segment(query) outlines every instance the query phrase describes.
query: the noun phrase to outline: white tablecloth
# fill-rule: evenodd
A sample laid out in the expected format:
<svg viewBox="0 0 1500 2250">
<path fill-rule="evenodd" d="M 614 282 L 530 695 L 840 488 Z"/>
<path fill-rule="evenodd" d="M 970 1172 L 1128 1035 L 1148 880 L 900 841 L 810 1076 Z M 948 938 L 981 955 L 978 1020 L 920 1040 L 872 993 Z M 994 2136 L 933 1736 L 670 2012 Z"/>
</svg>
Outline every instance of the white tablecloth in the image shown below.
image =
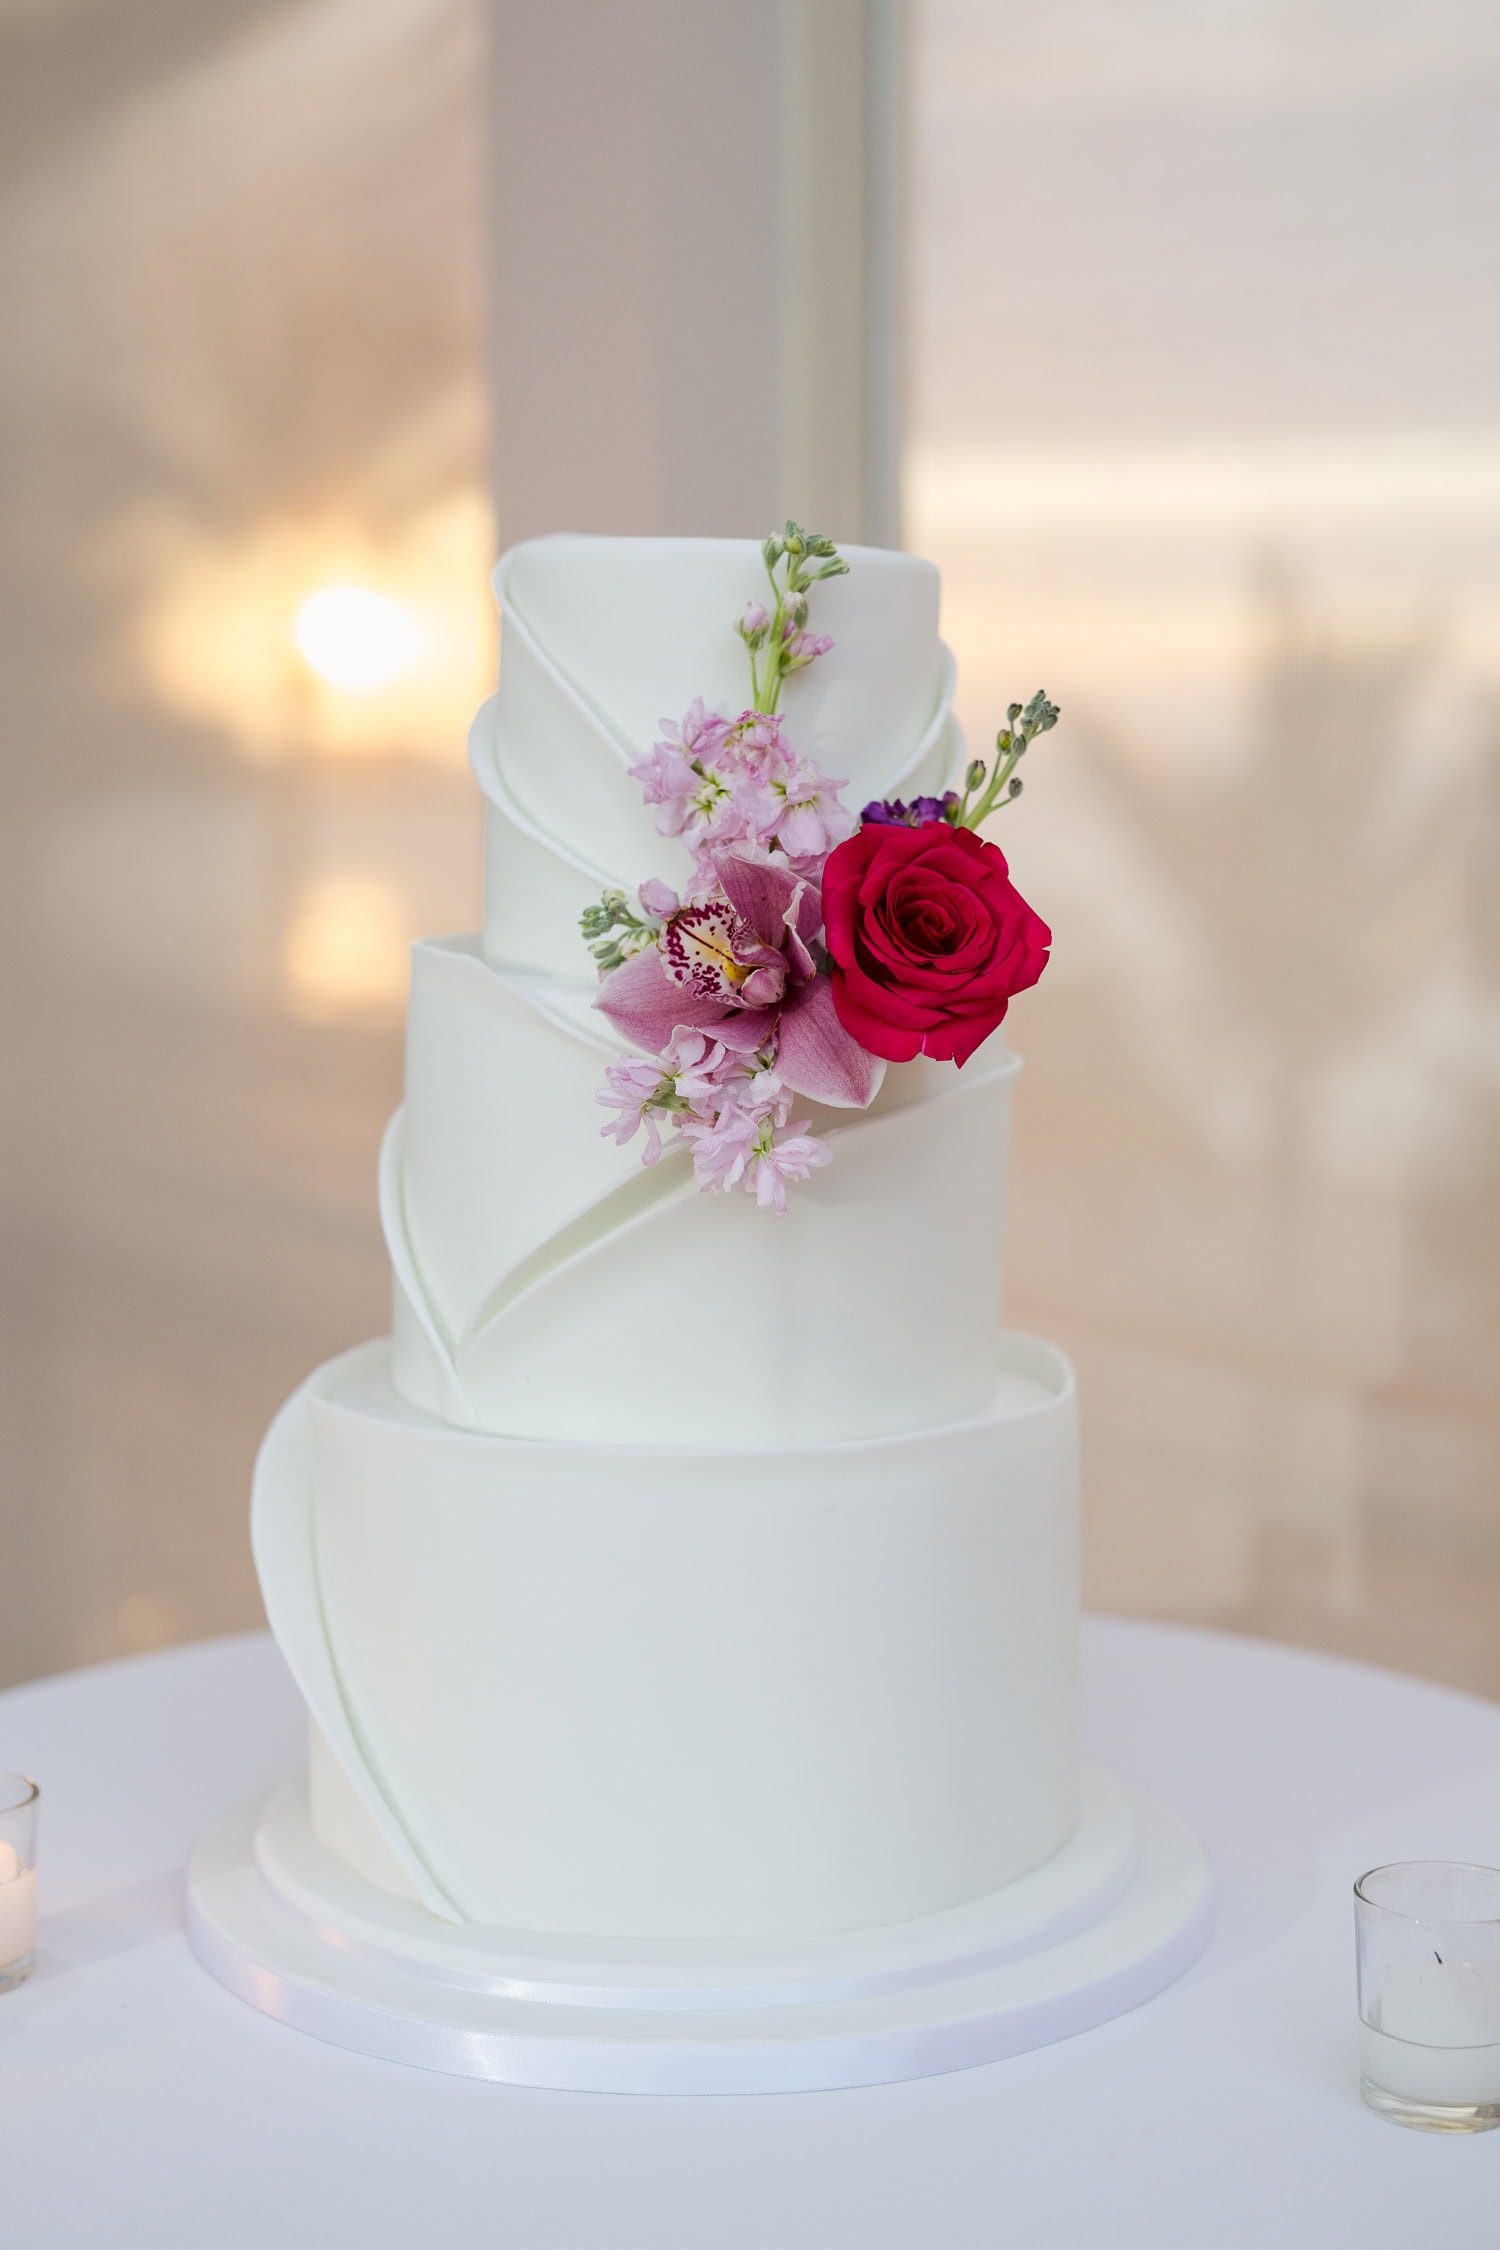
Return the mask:
<svg viewBox="0 0 1500 2250">
<path fill-rule="evenodd" d="M 1198 1828 L 1220 1885 L 1216 1934 L 1198 1967 L 1151 2006 L 1076 2040 L 974 2072 L 857 2092 L 792 2097 L 668 2099 L 543 2094 L 406 2070 L 326 2047 L 254 2013 L 211 1982 L 188 1954 L 180 1929 L 180 1874 L 192 1842 L 211 1815 L 301 1763 L 301 1708 L 268 1639 L 250 1635 L 97 1668 L 0 1695 L 0 1766 L 32 1772 L 43 1785 L 43 1951 L 32 1983 L 0 2001 L 0 2235 L 19 2250 L 305 2250 L 448 2250 L 448 2245 L 633 2250 L 1209 2250 L 1377 2250 L 1500 2244 L 1500 2134 L 1451 2139 L 1402 2131 L 1366 2113 L 1357 2094 L 1349 1885 L 1362 1868 L 1387 1858 L 1447 1855 L 1500 1863 L 1500 1707 L 1335 1660 L 1222 1636 L 1117 1620 L 1086 1628 L 1085 1693 L 1089 1752 L 1176 1805 Z"/>
</svg>

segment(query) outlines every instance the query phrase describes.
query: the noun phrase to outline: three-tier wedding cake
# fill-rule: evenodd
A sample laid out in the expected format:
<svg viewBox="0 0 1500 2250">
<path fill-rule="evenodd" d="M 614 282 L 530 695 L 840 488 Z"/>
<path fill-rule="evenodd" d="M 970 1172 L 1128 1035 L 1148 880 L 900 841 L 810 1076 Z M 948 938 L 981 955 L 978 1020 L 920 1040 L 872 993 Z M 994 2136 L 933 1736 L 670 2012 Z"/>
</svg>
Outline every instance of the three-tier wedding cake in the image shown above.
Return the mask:
<svg viewBox="0 0 1500 2250">
<path fill-rule="evenodd" d="M 1015 791 L 1015 761 L 1056 714 L 1043 698 L 1012 709 L 992 767 L 964 764 L 932 565 L 896 552 L 834 548 L 791 527 L 771 542 L 551 537 L 512 550 L 496 573 L 503 623 L 500 692 L 475 721 L 471 757 L 488 802 L 484 930 L 414 947 L 405 1097 L 381 1152 L 380 1206 L 394 1274 L 393 1335 L 323 1367 L 281 1412 L 256 1468 L 254 1545 L 271 1626 L 312 1714 L 309 1774 L 207 1838 L 192 1877 L 194 1943 L 210 1968 L 254 2001 L 330 2038 L 432 2066 L 548 2085 L 816 2086 L 950 2067 L 1062 2035 L 1157 1990 L 1202 1941 L 1205 1883 L 1196 1846 L 1163 1809 L 1081 1766 L 1077 1736 L 1077 1478 L 1074 1381 L 1060 1353 L 999 1325 L 1002 1203 L 1014 1058 L 999 1027 L 1009 999 L 1042 973 L 1049 937 L 978 824 Z"/>
</svg>

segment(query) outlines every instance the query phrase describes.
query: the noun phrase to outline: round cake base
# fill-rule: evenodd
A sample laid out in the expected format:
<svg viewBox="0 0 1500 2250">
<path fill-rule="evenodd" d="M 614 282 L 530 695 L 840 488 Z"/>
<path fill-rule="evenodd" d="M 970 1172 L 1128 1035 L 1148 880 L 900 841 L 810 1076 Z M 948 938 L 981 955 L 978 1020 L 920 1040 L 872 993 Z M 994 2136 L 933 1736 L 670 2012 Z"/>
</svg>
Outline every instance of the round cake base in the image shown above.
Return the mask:
<svg viewBox="0 0 1500 2250">
<path fill-rule="evenodd" d="M 1066 2038 L 1140 2005 L 1177 1978 L 1203 1947 L 1210 1923 L 1210 1884 L 1202 1852 L 1182 1820 L 1157 1801 L 1102 1774 L 1089 1774 L 1079 1832 L 1046 1866 L 982 1900 L 890 1929 L 749 1947 L 581 1941 L 447 1924 L 362 1882 L 320 1846 L 310 1830 L 303 1781 L 223 1817 L 201 1841 L 188 1874 L 187 1932 L 196 1956 L 221 1984 L 263 2012 L 337 2046 L 429 2070 L 539 2088 L 600 2092 L 686 2094 L 813 2091 L 907 2079 L 976 2066 Z"/>
</svg>

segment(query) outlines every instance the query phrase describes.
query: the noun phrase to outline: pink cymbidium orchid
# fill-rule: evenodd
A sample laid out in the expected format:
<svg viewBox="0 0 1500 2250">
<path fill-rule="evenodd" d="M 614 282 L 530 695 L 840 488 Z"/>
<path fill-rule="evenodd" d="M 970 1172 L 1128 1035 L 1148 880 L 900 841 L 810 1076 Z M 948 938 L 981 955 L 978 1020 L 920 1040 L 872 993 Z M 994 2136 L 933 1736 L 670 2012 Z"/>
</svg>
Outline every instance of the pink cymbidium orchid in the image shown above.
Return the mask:
<svg viewBox="0 0 1500 2250">
<path fill-rule="evenodd" d="M 814 950 L 821 934 L 821 911 L 817 887 L 782 860 L 723 851 L 711 856 L 720 897 L 679 911 L 666 922 L 658 942 L 604 978 L 596 1005 L 633 1045 L 660 1054 L 681 1029 L 705 1030 L 741 1055 L 774 1048 L 776 1075 L 789 1090 L 832 1107 L 866 1108 L 883 1080 L 884 1065 L 849 1036 L 838 1021 L 828 977 L 819 975 Z"/>
</svg>

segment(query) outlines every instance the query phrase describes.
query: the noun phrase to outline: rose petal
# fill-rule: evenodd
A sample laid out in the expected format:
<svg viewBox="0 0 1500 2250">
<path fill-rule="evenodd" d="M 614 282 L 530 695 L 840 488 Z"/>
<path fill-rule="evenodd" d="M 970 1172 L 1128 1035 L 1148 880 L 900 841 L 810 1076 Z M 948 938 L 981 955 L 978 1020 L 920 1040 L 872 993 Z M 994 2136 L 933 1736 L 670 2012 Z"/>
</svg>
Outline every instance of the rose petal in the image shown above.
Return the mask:
<svg viewBox="0 0 1500 2250">
<path fill-rule="evenodd" d="M 835 1008 L 840 1022 L 853 1040 L 870 1053 L 895 1062 L 911 1061 L 921 1052 L 923 1032 L 919 1029 L 898 1028 L 884 1013 L 877 1013 L 861 1004 L 849 988 L 848 981 L 836 967 L 830 977 Z"/>
<path fill-rule="evenodd" d="M 988 1014 L 981 1018 L 964 1020 L 955 1019 L 925 1035 L 922 1044 L 922 1052 L 931 1059 L 952 1061 L 961 1068 L 1000 1025 L 1007 1011 L 1007 1003 L 1001 1002 L 998 1014 Z"/>
</svg>

